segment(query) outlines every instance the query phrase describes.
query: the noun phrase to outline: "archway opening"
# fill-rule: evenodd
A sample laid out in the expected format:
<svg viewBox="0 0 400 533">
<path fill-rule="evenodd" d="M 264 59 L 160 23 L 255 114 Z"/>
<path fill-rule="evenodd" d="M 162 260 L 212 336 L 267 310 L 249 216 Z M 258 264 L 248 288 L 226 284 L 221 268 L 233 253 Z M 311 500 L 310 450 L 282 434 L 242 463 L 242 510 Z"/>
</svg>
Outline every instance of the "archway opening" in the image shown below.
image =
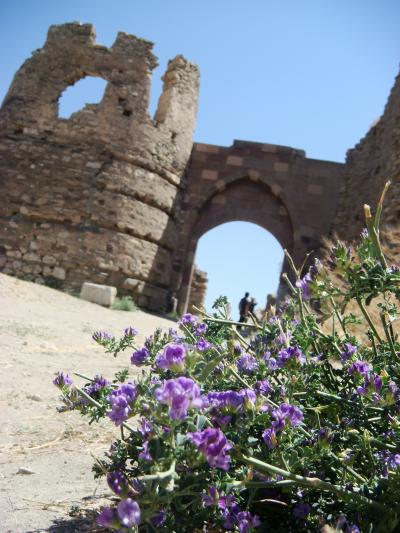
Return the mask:
<svg viewBox="0 0 400 533">
<path fill-rule="evenodd" d="M 259 302 L 256 309 L 265 309 L 268 294 L 276 295 L 284 256 L 282 247 L 276 238 L 263 228 L 256 224 L 247 222 L 236 221 L 222 224 L 206 232 L 198 241 L 195 262 L 198 268 L 208 273 L 208 284 L 205 301 L 206 310 L 211 310 L 212 304 L 221 295 L 227 296 L 231 306 L 233 319 L 238 319 L 238 303 L 246 291 Z"/>
<path fill-rule="evenodd" d="M 60 118 L 69 119 L 73 113 L 80 111 L 88 104 L 98 104 L 102 100 L 107 83 L 104 79 L 98 77 L 88 76 L 78 81 L 73 85 L 66 88 L 61 95 L 59 101 L 59 109 L 58 114 Z"/>
</svg>

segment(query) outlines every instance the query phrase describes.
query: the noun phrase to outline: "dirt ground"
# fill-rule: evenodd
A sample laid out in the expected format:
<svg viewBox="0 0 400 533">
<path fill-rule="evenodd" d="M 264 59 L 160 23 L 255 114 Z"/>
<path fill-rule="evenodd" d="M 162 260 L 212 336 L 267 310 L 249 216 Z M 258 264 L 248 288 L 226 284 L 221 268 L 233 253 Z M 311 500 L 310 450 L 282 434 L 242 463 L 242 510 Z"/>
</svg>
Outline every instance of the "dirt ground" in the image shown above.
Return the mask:
<svg viewBox="0 0 400 533">
<path fill-rule="evenodd" d="M 139 311 L 129 312 L 110 310 L 46 287 L 22 281 L 0 274 L 0 335 L 1 357 L 0 396 L 0 533 L 6 533 L 94 531 L 90 518 L 83 518 L 80 510 L 98 507 L 110 493 L 104 480 L 94 481 L 92 471 L 93 455 L 101 457 L 108 448 L 115 428 L 106 420 L 92 426 L 76 412 L 59 413 L 55 410 L 60 403 L 58 390 L 51 383 L 55 373 L 60 369 L 72 375 L 75 370 L 89 376 L 99 373 L 110 379 L 116 371 L 129 366 L 129 353 L 119 356 L 116 360 L 93 342 L 90 335 L 96 330 L 106 330 L 118 336 L 126 326 L 134 325 L 139 331 L 138 345 L 158 327 L 167 328 L 174 325 L 172 321 Z"/>
</svg>

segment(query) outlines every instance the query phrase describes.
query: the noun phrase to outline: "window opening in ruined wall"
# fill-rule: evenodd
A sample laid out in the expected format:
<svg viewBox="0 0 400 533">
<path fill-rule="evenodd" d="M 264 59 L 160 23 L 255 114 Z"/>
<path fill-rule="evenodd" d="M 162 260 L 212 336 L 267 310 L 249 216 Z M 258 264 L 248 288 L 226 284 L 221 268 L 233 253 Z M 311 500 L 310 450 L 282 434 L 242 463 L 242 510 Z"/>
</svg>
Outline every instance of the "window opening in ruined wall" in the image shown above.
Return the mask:
<svg viewBox="0 0 400 533">
<path fill-rule="evenodd" d="M 208 286 L 205 303 L 206 309 L 210 311 L 215 299 L 221 295 L 227 296 L 230 302 L 232 311 L 232 317 L 238 320 L 238 303 L 246 291 L 257 300 L 258 304 L 256 308 L 265 309 L 267 294 L 276 295 L 284 256 L 283 250 L 277 239 L 270 233 L 254 223 L 237 221 L 222 224 L 205 233 L 198 241 L 195 259 L 196 266 L 201 270 L 207 272 L 208 278 Z"/>
<path fill-rule="evenodd" d="M 98 104 L 102 100 L 107 83 L 104 79 L 97 77 L 87 76 L 66 89 L 62 93 L 59 100 L 59 118 L 69 119 L 73 113 L 80 111 L 88 104 Z"/>
</svg>

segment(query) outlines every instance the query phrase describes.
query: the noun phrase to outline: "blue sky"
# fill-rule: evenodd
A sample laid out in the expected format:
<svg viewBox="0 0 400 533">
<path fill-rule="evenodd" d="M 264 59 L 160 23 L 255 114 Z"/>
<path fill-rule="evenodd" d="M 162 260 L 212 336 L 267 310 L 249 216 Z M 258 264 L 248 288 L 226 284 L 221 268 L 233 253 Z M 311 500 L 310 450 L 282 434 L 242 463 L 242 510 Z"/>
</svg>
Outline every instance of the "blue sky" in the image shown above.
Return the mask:
<svg viewBox="0 0 400 533">
<path fill-rule="evenodd" d="M 280 144 L 305 149 L 309 157 L 339 161 L 344 160 L 346 150 L 358 142 L 382 111 L 397 72 L 400 59 L 400 1 L 394 0 L 204 0 L 200 2 L 187 0 L 67 0 L 0 0 L 0 31 L 1 59 L 0 100 L 4 96 L 15 72 L 32 51 L 42 46 L 49 25 L 77 20 L 95 24 L 99 44 L 112 45 L 118 31 L 125 31 L 153 41 L 160 65 L 154 72 L 151 108 L 153 112 L 161 87 L 160 78 L 170 58 L 180 53 L 199 65 L 202 75 L 198 119 L 194 137 L 196 141 L 230 146 L 234 138 Z M 227 294 L 235 304 L 245 290 L 252 291 L 260 303 L 264 302 L 266 294 L 275 291 L 282 252 L 271 235 L 255 226 L 238 222 L 212 230 L 201 238 L 196 263 L 210 274 L 209 302 L 221 293 L 221 282 L 213 283 L 229 270 L 230 283 Z M 95 86 L 78 96 L 71 97 L 76 104 L 94 101 Z M 234 250 L 236 258 L 227 260 L 229 250 Z M 248 288 L 245 278 L 254 282 L 254 289 Z M 227 245 L 227 253 L 221 253 L 222 245 Z M 254 267 L 265 265 L 259 274 Z M 246 250 L 245 259 L 237 259 Z"/>
</svg>

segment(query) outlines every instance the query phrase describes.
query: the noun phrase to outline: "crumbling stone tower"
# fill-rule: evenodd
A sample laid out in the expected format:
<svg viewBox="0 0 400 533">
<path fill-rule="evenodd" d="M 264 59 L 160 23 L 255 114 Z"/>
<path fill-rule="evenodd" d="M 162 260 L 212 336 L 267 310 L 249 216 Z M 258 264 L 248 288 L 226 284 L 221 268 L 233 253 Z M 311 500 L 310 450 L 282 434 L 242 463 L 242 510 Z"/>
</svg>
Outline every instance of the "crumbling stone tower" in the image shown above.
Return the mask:
<svg viewBox="0 0 400 533">
<path fill-rule="evenodd" d="M 151 43 L 120 32 L 112 48 L 96 45 L 94 28 L 88 24 L 73 23 L 50 27 L 45 45 L 23 64 L 14 79 L 0 111 L 0 186 L 2 199 L 0 209 L 0 267 L 3 272 L 30 280 L 56 279 L 65 286 L 78 289 L 85 280 L 113 285 L 134 295 L 138 304 L 151 309 L 164 309 L 170 282 L 175 233 L 175 211 L 182 175 L 190 155 L 198 99 L 199 73 L 197 67 L 179 56 L 171 61 L 164 76 L 164 86 L 154 120 L 149 117 L 148 110 L 151 73 L 156 65 Z M 63 90 L 86 76 L 99 76 L 108 82 L 103 99 L 99 104 L 89 105 L 66 120 L 58 117 L 58 101 Z"/>
</svg>

